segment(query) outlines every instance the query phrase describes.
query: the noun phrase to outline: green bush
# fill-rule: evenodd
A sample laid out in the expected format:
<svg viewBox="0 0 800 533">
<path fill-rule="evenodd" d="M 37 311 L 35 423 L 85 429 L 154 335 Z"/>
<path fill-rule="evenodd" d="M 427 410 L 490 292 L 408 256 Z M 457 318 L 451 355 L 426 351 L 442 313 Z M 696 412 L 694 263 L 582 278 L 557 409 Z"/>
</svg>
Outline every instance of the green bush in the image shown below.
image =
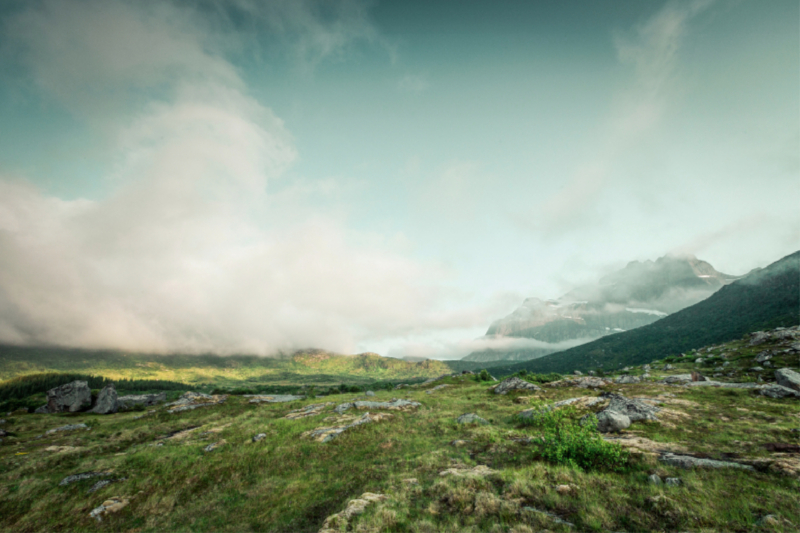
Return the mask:
<svg viewBox="0 0 800 533">
<path fill-rule="evenodd" d="M 536 415 L 529 418 L 518 417 L 517 420 L 524 425 L 539 428 L 541 432 L 541 438 L 538 442 L 537 451 L 541 458 L 551 463 L 586 470 L 601 470 L 623 472 L 627 469 L 629 453 L 617 444 L 606 442 L 597 431 L 597 419 L 593 416 L 586 417 L 579 423 L 573 419 L 576 413 L 574 408 L 568 406 L 560 409 L 550 410 L 540 405 Z"/>
<path fill-rule="evenodd" d="M 477 381 L 482 382 L 491 381 L 492 379 L 491 375 L 489 374 L 488 370 L 484 369 L 482 369 L 476 376 Z"/>
</svg>

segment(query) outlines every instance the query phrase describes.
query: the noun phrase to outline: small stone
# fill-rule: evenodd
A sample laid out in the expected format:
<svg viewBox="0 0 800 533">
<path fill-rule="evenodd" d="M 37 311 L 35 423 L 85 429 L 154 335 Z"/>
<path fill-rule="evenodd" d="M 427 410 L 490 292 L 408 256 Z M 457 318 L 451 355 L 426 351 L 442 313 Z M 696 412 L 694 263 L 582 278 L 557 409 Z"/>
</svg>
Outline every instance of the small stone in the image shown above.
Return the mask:
<svg viewBox="0 0 800 533">
<path fill-rule="evenodd" d="M 676 478 L 672 477 L 674 478 L 666 478 L 664 483 L 668 486 L 679 486 L 683 483 L 682 482 L 680 478 Z"/>
<path fill-rule="evenodd" d="M 653 474 L 648 477 L 648 483 L 657 485 L 661 485 L 662 484 L 662 480 L 661 479 L 658 475 L 654 474 Z"/>
<path fill-rule="evenodd" d="M 252 442 L 254 443 L 258 442 L 263 439 L 266 438 L 267 435 L 264 433 L 260 433 L 252 437 Z"/>
<path fill-rule="evenodd" d="M 704 360 L 703 358 L 698 358 L 693 362 L 696 364 L 702 364 Z"/>
<path fill-rule="evenodd" d="M 366 396 L 370 397 L 374 397 L 376 392 L 369 390 L 366 392 Z"/>
<path fill-rule="evenodd" d="M 572 492 L 573 488 L 569 485 L 561 484 L 563 485 L 557 485 L 556 487 L 556 491 L 560 494 L 568 494 Z"/>
<path fill-rule="evenodd" d="M 579 370 L 575 370 L 574 373 L 574 375 L 580 376 L 584 375 Z"/>
</svg>

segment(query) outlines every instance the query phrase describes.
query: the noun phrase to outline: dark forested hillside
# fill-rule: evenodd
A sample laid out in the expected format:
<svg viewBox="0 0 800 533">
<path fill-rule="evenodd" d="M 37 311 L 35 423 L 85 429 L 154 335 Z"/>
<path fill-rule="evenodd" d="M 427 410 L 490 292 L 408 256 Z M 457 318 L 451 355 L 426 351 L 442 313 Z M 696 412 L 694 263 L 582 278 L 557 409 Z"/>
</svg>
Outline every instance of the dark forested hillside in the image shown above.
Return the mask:
<svg viewBox="0 0 800 533">
<path fill-rule="evenodd" d="M 525 363 L 493 368 L 493 372 L 500 375 L 523 370 L 538 372 L 567 372 L 597 368 L 610 369 L 639 364 L 704 346 L 737 339 L 749 332 L 783 326 L 800 324 L 800 252 L 796 252 L 725 287 L 707 299 L 649 325 L 630 331 L 608 336 L 580 346 Z"/>
</svg>

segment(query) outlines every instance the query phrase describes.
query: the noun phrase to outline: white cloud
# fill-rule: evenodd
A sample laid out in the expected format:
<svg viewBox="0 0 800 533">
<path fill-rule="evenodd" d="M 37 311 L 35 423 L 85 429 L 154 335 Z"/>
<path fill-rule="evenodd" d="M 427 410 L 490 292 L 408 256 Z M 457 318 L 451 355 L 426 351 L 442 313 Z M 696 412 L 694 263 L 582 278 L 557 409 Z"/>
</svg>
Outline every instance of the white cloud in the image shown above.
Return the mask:
<svg viewBox="0 0 800 533">
<path fill-rule="evenodd" d="M 475 318 L 441 314 L 440 293 L 427 288 L 442 272 L 402 257 L 368 236 L 363 238 L 323 213 L 290 224 L 269 211 L 274 200 L 264 191 L 297 158 L 290 134 L 268 108 L 251 98 L 231 65 L 209 48 L 193 13 L 162 5 L 114 2 L 47 2 L 19 14 L 11 42 L 26 50 L 25 63 L 41 89 L 84 119 L 89 115 L 93 97 L 84 93 L 97 85 L 100 99 L 113 108 L 117 93 L 137 84 L 156 90 L 146 104 L 116 115 L 107 122 L 117 158 L 113 176 L 116 189 L 107 199 L 65 201 L 47 195 L 24 182 L 0 175 L 0 342 L 45 343 L 86 347 L 113 347 L 137 350 L 268 354 L 277 350 L 314 346 L 349 352 L 364 337 L 396 336 Z M 305 55 L 318 58 L 334 52 L 351 36 L 334 23 L 329 37 L 309 37 Z M 307 19 L 294 3 L 281 3 L 287 17 L 274 22 L 315 32 L 321 22 Z M 302 194 L 280 196 L 285 203 L 276 212 L 305 209 Z M 359 18 L 358 3 L 342 2 L 346 16 Z M 128 50 L 143 42 L 144 50 Z M 39 41 L 27 33 L 47 36 Z"/>
<path fill-rule="evenodd" d="M 401 78 L 398 83 L 398 88 L 401 92 L 405 92 L 417 94 L 424 92 L 431 86 L 426 76 L 408 74 Z"/>
</svg>

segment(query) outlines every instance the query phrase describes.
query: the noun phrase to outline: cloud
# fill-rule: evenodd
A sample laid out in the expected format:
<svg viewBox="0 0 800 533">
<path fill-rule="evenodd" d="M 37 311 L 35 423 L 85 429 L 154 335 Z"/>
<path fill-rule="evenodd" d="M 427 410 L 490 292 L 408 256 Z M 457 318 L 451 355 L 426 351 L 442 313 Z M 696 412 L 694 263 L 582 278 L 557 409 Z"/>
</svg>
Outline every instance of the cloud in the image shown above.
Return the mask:
<svg viewBox="0 0 800 533">
<path fill-rule="evenodd" d="M 115 164 L 107 177 L 116 187 L 106 198 L 64 201 L 0 172 L 0 342 L 171 352 L 268 353 L 313 345 L 348 352 L 362 339 L 395 336 L 475 320 L 444 310 L 441 292 L 429 288 L 445 274 L 435 267 L 409 260 L 374 239 L 346 229 L 334 216 L 311 212 L 302 202 L 304 194 L 281 195 L 279 209 L 266 191 L 270 182 L 280 178 L 297 157 L 291 135 L 270 109 L 248 95 L 246 87 L 213 38 L 206 38 L 199 14 L 177 4 L 50 1 L 32 4 L 5 27 L 15 27 L 6 44 L 26 51 L 21 57 L 39 89 L 80 117 L 91 121 L 93 101 L 111 114 L 106 123 Z M 327 34 L 300 38 L 304 57 L 316 60 L 336 52 L 353 35 L 343 28 L 360 16 L 360 2 L 334 3 L 328 33 L 321 30 L 321 4 L 280 2 L 263 9 L 280 11 L 273 22 L 288 31 Z M 308 213 L 299 220 L 281 218 L 289 210 Z M 145 51 L 129 50 L 140 42 Z"/>
<path fill-rule="evenodd" d="M 517 215 L 514 220 L 521 226 L 554 237 L 579 227 L 583 228 L 590 221 L 601 217 L 598 206 L 610 184 L 621 179 L 625 162 L 635 154 L 638 146 L 657 129 L 665 113 L 669 98 L 674 93 L 677 76 L 678 54 L 690 21 L 710 5 L 713 0 L 696 0 L 688 2 L 669 2 L 653 16 L 627 33 L 618 33 L 614 40 L 618 57 L 621 63 L 633 66 L 633 76 L 630 85 L 619 93 L 617 102 L 602 130 L 602 135 L 595 153 L 583 158 L 561 188 L 540 205 L 533 215 Z"/>
<path fill-rule="evenodd" d="M 485 336 L 470 340 L 459 340 L 448 342 L 424 342 L 399 344 L 388 352 L 390 357 L 415 359 L 426 358 L 432 358 L 449 360 L 462 358 L 473 352 L 489 350 L 501 352 L 513 352 L 535 348 L 541 348 L 562 351 L 593 339 L 579 339 L 554 343 L 549 343 L 533 339 L 496 336 Z"/>
<path fill-rule="evenodd" d="M 418 94 L 427 90 L 430 86 L 430 84 L 426 77 L 419 75 L 415 75 L 407 74 L 398 81 L 398 89 L 403 92 Z"/>
</svg>

